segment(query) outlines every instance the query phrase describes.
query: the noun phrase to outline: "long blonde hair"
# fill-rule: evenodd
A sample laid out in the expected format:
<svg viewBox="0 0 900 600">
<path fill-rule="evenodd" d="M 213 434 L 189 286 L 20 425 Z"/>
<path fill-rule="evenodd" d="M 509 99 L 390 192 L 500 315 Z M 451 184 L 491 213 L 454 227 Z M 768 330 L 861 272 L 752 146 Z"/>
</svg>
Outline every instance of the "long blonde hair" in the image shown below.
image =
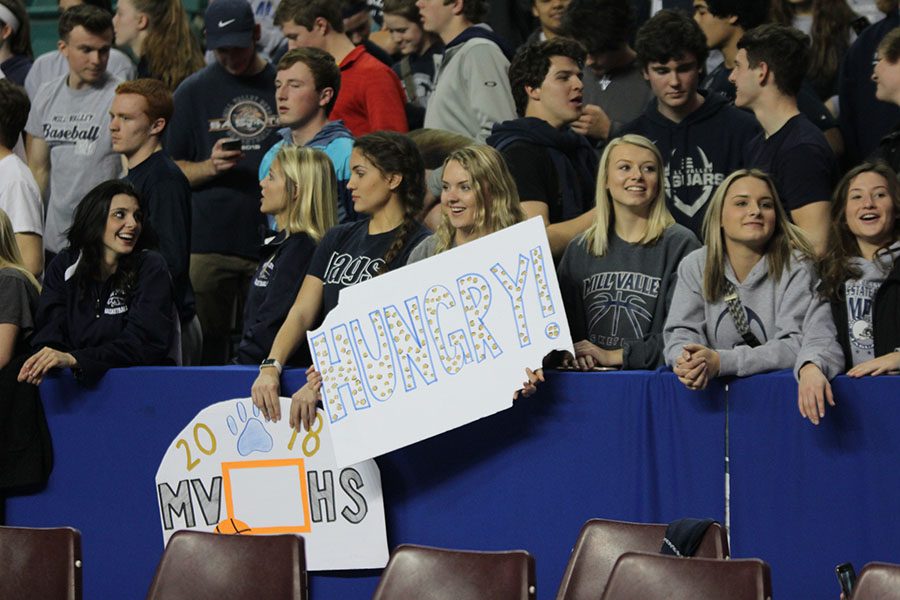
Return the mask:
<svg viewBox="0 0 900 600">
<path fill-rule="evenodd" d="M 775 205 L 775 226 L 772 235 L 766 244 L 765 251 L 769 275 L 778 281 L 791 259 L 792 252 L 797 251 L 811 259 L 815 256 L 812 248 L 800 228 L 790 222 L 778 196 L 774 183 L 768 174 L 758 169 L 741 169 L 730 174 L 719 186 L 709 204 L 702 226 L 703 237 L 707 251 L 704 273 L 703 293 L 707 302 L 716 302 L 725 295 L 725 262 L 727 255 L 722 224 L 723 206 L 730 186 L 739 179 L 749 177 L 761 180 L 768 186 Z"/>
<path fill-rule="evenodd" d="M 198 40 L 191 30 L 187 15 L 180 0 L 130 0 L 136 11 L 147 16 L 149 23 L 146 38 L 141 47 L 142 58 L 146 58 L 148 68 L 153 77 L 159 79 L 172 91 L 187 77 L 202 68 L 205 64 Z"/>
<path fill-rule="evenodd" d="M 450 161 L 455 161 L 468 173 L 476 201 L 476 207 L 474 213 L 474 237 L 482 237 L 500 230 L 524 220 L 525 214 L 521 206 L 516 186 L 503 158 L 494 148 L 484 145 L 470 145 L 450 153 L 444 161 L 444 169 Z M 451 248 L 456 231 L 445 212 L 435 233 L 437 240 L 434 253 L 439 253 Z"/>
<path fill-rule="evenodd" d="M 42 288 L 31 272 L 26 269 L 17 244 L 11 222 L 6 212 L 0 209 L 0 268 L 12 268 L 22 273 L 39 293 Z"/>
<path fill-rule="evenodd" d="M 646 229 L 642 237 L 636 241 L 643 245 L 651 245 L 663 236 L 665 230 L 676 222 L 665 204 L 665 190 L 664 165 L 660 152 L 650 140 L 640 135 L 626 134 L 609 142 L 601 157 L 597 180 L 595 199 L 595 217 L 593 223 L 582 235 L 580 239 L 586 241 L 588 251 L 595 256 L 604 256 L 609 246 L 609 234 L 614 222 L 614 213 L 607 183 L 611 153 L 615 147 L 626 144 L 639 147 L 651 151 L 655 159 L 658 174 L 657 193 L 652 200 Z"/>
<path fill-rule="evenodd" d="M 288 234 L 305 233 L 317 242 L 321 240 L 325 233 L 337 223 L 336 206 L 338 195 L 336 176 L 331 160 L 323 151 L 313 148 L 284 145 L 277 154 L 274 161 L 280 167 L 285 178 L 285 192 L 287 208 L 282 226 Z"/>
</svg>

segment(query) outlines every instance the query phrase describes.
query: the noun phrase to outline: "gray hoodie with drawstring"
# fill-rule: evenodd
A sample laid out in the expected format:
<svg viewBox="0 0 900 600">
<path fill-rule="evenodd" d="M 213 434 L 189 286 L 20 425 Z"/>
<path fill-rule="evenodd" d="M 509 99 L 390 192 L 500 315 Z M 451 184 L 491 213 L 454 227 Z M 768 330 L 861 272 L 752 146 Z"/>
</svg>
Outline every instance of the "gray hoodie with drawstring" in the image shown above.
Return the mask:
<svg viewBox="0 0 900 600">
<path fill-rule="evenodd" d="M 689 254 L 679 265 L 677 283 L 664 329 L 664 350 L 666 363 L 672 366 L 680 355 L 685 344 L 694 343 L 701 344 L 717 351 L 720 358 L 720 375 L 747 376 L 771 370 L 793 368 L 796 377 L 804 363 L 813 362 L 829 380 L 843 370 L 844 359 L 828 304 L 815 292 L 817 281 L 812 263 L 795 253 L 778 281 L 768 273 L 768 260 L 762 259 L 755 265 L 743 282 L 738 282 L 729 262 L 725 261 L 725 277 L 734 284 L 745 311 L 750 329 L 761 343 L 758 347 L 749 347 L 739 333 L 723 299 L 710 303 L 703 298 L 703 274 L 707 253 L 705 246 Z"/>
</svg>

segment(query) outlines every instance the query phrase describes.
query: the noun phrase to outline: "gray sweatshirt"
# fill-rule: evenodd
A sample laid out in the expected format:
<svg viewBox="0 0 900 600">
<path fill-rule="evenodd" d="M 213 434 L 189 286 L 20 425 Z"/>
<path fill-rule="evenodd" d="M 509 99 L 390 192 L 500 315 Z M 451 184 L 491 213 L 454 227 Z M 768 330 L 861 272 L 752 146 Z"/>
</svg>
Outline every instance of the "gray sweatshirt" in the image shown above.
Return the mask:
<svg viewBox="0 0 900 600">
<path fill-rule="evenodd" d="M 662 330 L 675 284 L 677 264 L 690 252 L 699 247 L 699 242 L 690 230 L 680 225 L 671 225 L 656 243 L 647 245 L 627 243 L 611 231 L 608 250 L 601 258 L 591 255 L 582 236 L 577 237 L 568 245 L 557 271 L 573 341 L 587 340 L 605 349 L 623 349 L 623 369 L 654 369 L 663 364 L 662 347 Z"/>
<path fill-rule="evenodd" d="M 723 300 L 708 304 L 703 297 L 703 272 L 707 251 L 705 247 L 689 254 L 678 268 L 678 280 L 664 331 L 666 363 L 672 367 L 687 343 L 698 343 L 718 351 L 720 359 L 720 375 L 746 376 L 778 369 L 793 368 L 796 377 L 801 366 L 808 362 L 815 363 L 830 380 L 843 369 L 844 362 L 842 350 L 836 340 L 836 331 L 829 307 L 814 290 L 817 282 L 811 262 L 795 254 L 777 282 L 769 276 L 767 260 L 763 259 L 756 264 L 742 283 L 738 282 L 729 262 L 725 262 L 725 277 L 734 284 L 747 316 L 751 330 L 762 344 L 752 349 L 743 341 Z"/>
</svg>

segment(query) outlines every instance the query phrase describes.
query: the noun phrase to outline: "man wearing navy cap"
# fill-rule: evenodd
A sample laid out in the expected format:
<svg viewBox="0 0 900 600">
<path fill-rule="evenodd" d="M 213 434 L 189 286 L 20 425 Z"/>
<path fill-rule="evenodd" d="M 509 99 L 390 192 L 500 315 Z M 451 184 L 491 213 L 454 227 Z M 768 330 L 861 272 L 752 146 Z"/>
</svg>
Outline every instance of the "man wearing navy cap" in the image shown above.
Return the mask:
<svg viewBox="0 0 900 600">
<path fill-rule="evenodd" d="M 233 315 L 243 314 L 237 307 L 246 295 L 247 286 L 255 268 L 266 224 L 259 210 L 258 166 L 265 150 L 277 141 L 274 89 L 275 70 L 256 51 L 260 33 L 247 0 L 214 0 L 208 7 L 205 17 L 207 47 L 215 53 L 216 61 L 183 81 L 174 94 L 175 111 L 167 131 L 166 150 L 186 175 L 192 187 L 192 238 L 190 276 L 196 299 L 196 308 L 203 330 L 203 364 L 224 364 L 229 358 L 229 341 Z"/>
</svg>

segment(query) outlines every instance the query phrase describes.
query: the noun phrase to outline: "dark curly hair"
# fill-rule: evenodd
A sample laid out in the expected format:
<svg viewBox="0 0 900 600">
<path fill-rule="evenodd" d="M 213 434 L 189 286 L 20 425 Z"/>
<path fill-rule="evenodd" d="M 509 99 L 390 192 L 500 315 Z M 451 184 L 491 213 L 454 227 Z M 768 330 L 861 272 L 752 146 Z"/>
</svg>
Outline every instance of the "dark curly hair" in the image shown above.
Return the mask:
<svg viewBox="0 0 900 600">
<path fill-rule="evenodd" d="M 404 220 L 397 230 L 393 241 L 382 258 L 385 264 L 380 274 L 388 271 L 391 264 L 403 250 L 410 234 L 414 230 L 417 223 L 415 217 L 422 209 L 425 195 L 424 164 L 421 156 L 415 144 L 408 136 L 388 131 L 378 131 L 359 137 L 354 144 L 354 149 L 358 150 L 385 176 L 396 174 L 401 175 L 401 181 L 396 191 L 404 211 Z"/>
<path fill-rule="evenodd" d="M 72 7 L 63 12 L 58 23 L 59 40 L 67 41 L 70 34 L 75 27 L 80 26 L 93 35 L 101 36 L 113 32 L 113 21 L 110 13 L 99 7 L 86 4 L 80 4 Z"/>
<path fill-rule="evenodd" d="M 0 79 L 0 144 L 8 149 L 12 149 L 16 144 L 26 124 L 31 104 L 25 90 L 21 87 L 6 79 Z"/>
<path fill-rule="evenodd" d="M 72 225 L 67 233 L 70 248 L 74 253 L 82 253 L 74 276 L 78 285 L 86 292 L 90 282 L 101 279 L 104 248 L 104 236 L 112 200 L 114 196 L 122 194 L 135 198 L 141 207 L 141 196 L 131 183 L 123 180 L 109 180 L 99 184 L 89 191 L 76 207 Z M 135 217 L 142 225 L 142 230 L 131 253 L 120 257 L 116 271 L 110 278 L 110 284 L 126 291 L 126 295 L 133 290 L 136 283 L 139 255 L 142 250 L 155 247 L 156 238 L 148 223 L 143 220 L 143 214 L 139 211 Z"/>
<path fill-rule="evenodd" d="M 636 24 L 635 12 L 629 0 L 572 0 L 564 12 L 562 26 L 565 36 L 576 39 L 585 46 L 588 54 L 595 55 L 622 49 L 634 32 Z"/>
<path fill-rule="evenodd" d="M 810 58 L 810 37 L 793 27 L 776 24 L 766 24 L 747 31 L 738 43 L 737 48 L 746 50 L 749 66 L 754 69 L 761 62 L 765 62 L 773 73 L 775 84 L 782 93 L 792 96 L 797 96 L 808 70 Z"/>
<path fill-rule="evenodd" d="M 680 11 L 662 10 L 646 22 L 638 31 L 635 43 L 635 48 L 640 62 L 645 68 L 650 62 L 666 63 L 672 60 L 679 60 L 688 54 L 694 55 L 699 68 L 703 68 L 709 52 L 706 42 L 706 38 L 700 26 L 688 15 Z"/>
<path fill-rule="evenodd" d="M 721 19 L 732 17 L 736 17 L 736 25 L 746 30 L 754 28 L 767 22 L 769 13 L 769 0 L 706 0 L 709 12 L 714 16 Z"/>
<path fill-rule="evenodd" d="M 551 58 L 555 56 L 561 56 L 570 58 L 577 63 L 579 70 L 583 69 L 586 55 L 586 50 L 582 44 L 572 39 L 560 37 L 556 37 L 550 40 L 525 45 L 519 48 L 510 65 L 508 74 L 517 111 L 520 116 L 524 116 L 528 101 L 528 97 L 525 87 L 540 88 L 550 69 Z"/>
</svg>

